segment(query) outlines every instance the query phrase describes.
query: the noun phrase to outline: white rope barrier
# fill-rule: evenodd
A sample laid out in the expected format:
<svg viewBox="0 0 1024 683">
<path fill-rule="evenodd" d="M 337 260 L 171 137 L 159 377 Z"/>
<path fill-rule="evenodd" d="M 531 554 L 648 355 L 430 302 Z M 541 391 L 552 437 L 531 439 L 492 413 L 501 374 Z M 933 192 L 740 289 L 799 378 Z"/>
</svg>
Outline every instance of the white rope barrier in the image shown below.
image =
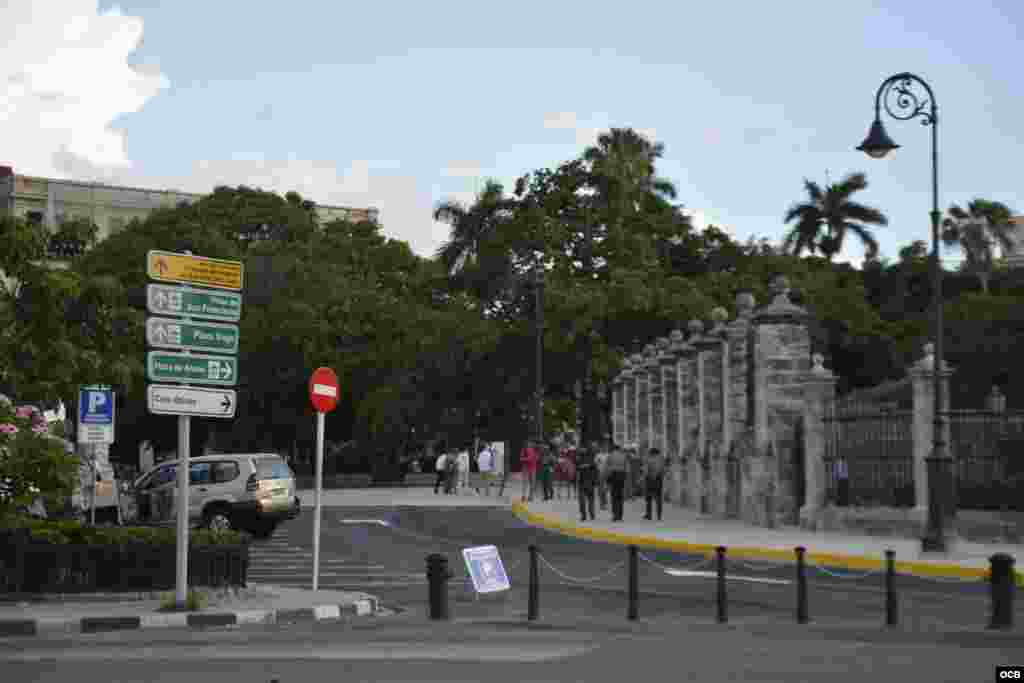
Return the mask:
<svg viewBox="0 0 1024 683">
<path fill-rule="evenodd" d="M 639 558 L 648 563 L 654 566 L 665 573 L 671 575 L 676 571 L 695 571 L 709 566 L 713 564 L 714 560 L 707 558 L 699 561 L 693 565 L 684 565 L 676 567 L 670 567 L 661 564 L 653 560 L 642 553 L 638 553 Z"/>
</svg>

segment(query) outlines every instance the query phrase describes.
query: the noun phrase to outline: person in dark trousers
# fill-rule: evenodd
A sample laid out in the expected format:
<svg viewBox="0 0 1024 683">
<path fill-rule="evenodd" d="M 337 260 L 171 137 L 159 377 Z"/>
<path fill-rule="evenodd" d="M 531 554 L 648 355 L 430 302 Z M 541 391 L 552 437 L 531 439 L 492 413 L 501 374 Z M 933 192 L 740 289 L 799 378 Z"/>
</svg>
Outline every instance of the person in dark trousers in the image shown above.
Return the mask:
<svg viewBox="0 0 1024 683">
<path fill-rule="evenodd" d="M 843 507 L 849 506 L 850 500 L 850 486 L 848 469 L 846 459 L 841 455 L 835 464 L 835 474 L 837 489 L 838 506 Z"/>
<path fill-rule="evenodd" d="M 597 444 L 593 443 L 587 447 L 580 449 L 577 453 L 576 471 L 578 484 L 578 498 L 581 517 L 581 521 L 587 521 L 588 509 L 590 521 L 595 521 L 595 488 L 597 481 L 597 470 L 595 458 Z"/>
<path fill-rule="evenodd" d="M 627 464 L 626 453 L 620 448 L 614 445 L 607 462 L 608 478 L 610 487 L 612 514 L 612 521 L 623 521 L 623 507 L 627 473 Z"/>
<path fill-rule="evenodd" d="M 435 461 L 436 479 L 434 487 L 434 491 L 435 495 L 439 493 L 439 488 L 445 483 L 447 470 L 446 465 L 447 465 L 448 455 L 442 450 Z"/>
<path fill-rule="evenodd" d="M 665 469 L 665 460 L 658 448 L 651 448 L 643 463 L 645 492 L 646 512 L 644 519 L 652 520 L 652 502 L 656 501 L 657 519 L 662 520 L 663 504 L 663 488 Z"/>
</svg>

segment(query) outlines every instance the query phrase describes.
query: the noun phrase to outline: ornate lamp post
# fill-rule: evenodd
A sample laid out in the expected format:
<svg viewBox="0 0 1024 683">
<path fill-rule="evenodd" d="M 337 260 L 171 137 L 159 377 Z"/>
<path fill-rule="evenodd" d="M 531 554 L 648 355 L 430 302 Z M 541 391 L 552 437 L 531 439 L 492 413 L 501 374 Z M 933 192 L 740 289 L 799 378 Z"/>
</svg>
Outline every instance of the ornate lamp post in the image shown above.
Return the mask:
<svg viewBox="0 0 1024 683">
<path fill-rule="evenodd" d="M 928 480 L 928 516 L 927 529 L 922 540 L 922 551 L 942 552 L 946 550 L 945 523 L 946 506 L 951 504 L 951 466 L 944 439 L 942 377 L 945 368 L 943 347 L 942 273 L 939 250 L 939 231 L 940 215 L 938 204 L 937 104 L 932 89 L 923 79 L 909 72 L 902 72 L 889 77 L 881 85 L 876 93 L 875 118 L 865 139 L 857 148 L 873 158 L 880 159 L 899 147 L 888 135 L 883 126 L 880 115 L 882 106 L 889 115 L 898 120 L 921 119 L 922 125 L 931 126 L 932 138 L 932 209 L 930 213 L 932 231 L 933 329 L 935 360 L 933 367 L 933 447 L 931 455 L 927 458 Z M 928 97 L 920 97 L 915 91 L 918 86 L 924 90 Z"/>
</svg>

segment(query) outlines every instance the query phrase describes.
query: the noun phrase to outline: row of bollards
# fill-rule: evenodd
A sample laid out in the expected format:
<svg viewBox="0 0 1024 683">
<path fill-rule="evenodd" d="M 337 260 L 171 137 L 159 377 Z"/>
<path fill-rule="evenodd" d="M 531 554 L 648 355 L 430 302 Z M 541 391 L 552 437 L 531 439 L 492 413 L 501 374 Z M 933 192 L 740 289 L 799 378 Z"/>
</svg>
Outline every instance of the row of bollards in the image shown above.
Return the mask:
<svg viewBox="0 0 1024 683">
<path fill-rule="evenodd" d="M 989 629 L 1005 629 L 1013 627 L 1016 576 L 1014 570 L 1014 557 L 1000 553 L 990 557 L 990 578 L 991 616 Z M 448 559 L 442 554 L 427 555 L 427 568 L 429 613 L 431 620 L 449 619 L 447 582 L 453 575 L 448 568 Z M 898 599 L 896 587 L 895 552 L 886 549 L 884 579 L 885 607 L 885 626 L 898 626 Z M 728 608 L 726 546 L 719 546 L 715 549 L 716 571 L 716 618 L 718 623 L 728 623 Z M 809 622 L 806 552 L 805 547 L 796 547 L 796 585 L 797 591 L 796 622 L 802 625 Z M 632 545 L 628 547 L 627 619 L 633 621 L 639 618 L 639 553 L 637 547 Z M 529 545 L 528 621 L 536 621 L 539 617 L 539 562 L 540 550 L 534 545 Z"/>
</svg>

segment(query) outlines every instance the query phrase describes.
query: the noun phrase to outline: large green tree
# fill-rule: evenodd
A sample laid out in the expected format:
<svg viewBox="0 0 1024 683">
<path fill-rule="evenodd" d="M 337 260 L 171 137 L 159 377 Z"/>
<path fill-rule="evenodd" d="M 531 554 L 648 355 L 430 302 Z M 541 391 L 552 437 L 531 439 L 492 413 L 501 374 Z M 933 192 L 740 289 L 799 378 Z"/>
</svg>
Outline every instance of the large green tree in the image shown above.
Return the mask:
<svg viewBox="0 0 1024 683">
<path fill-rule="evenodd" d="M 995 247 L 1001 247 L 1004 253 L 1012 248 L 1013 244 L 1012 238 L 1013 226 L 1011 222 L 1012 212 L 1005 204 L 983 199 L 975 199 L 968 203 L 966 210 L 956 204 L 952 204 L 943 223 L 942 240 L 948 246 L 956 245 L 961 248 L 965 255 L 964 269 L 978 278 L 984 294 L 988 294 L 995 263 Z"/>
<path fill-rule="evenodd" d="M 878 245 L 872 233 L 872 226 L 885 226 L 889 222 L 881 211 L 853 200 L 852 196 L 868 187 L 865 173 L 852 173 L 838 183 L 830 183 L 823 189 L 815 182 L 805 179 L 804 184 L 808 197 L 807 201 L 796 203 L 785 214 L 784 223 L 796 222 L 784 239 L 784 248 L 798 256 L 806 250 L 813 254 L 819 251 L 830 261 L 841 251 L 847 235 L 852 233 L 866 246 L 866 257 L 870 259 L 878 254 Z"/>
</svg>

